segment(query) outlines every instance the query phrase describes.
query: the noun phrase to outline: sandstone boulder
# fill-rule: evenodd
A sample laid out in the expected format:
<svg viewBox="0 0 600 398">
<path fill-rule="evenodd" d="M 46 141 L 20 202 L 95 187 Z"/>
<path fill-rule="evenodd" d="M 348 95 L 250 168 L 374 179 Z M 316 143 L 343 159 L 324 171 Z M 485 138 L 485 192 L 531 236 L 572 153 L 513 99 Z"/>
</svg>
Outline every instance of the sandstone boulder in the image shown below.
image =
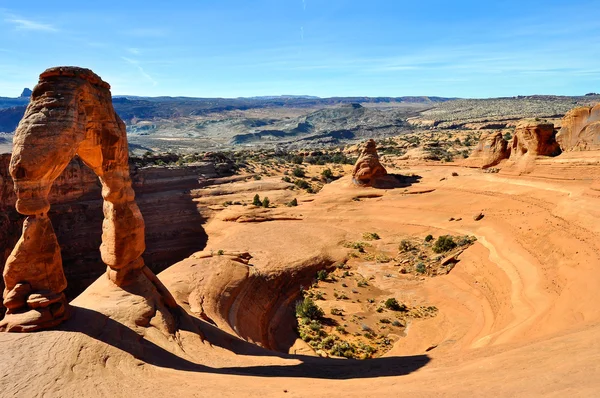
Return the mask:
<svg viewBox="0 0 600 398">
<path fill-rule="evenodd" d="M 361 186 L 371 186 L 375 183 L 377 179 L 387 175 L 387 171 L 381 164 L 377 152 L 375 140 L 370 139 L 363 147 L 354 168 L 352 175 L 354 183 Z"/>
<path fill-rule="evenodd" d="M 483 168 L 488 168 L 499 164 L 502 160 L 507 159 L 510 155 L 510 150 L 508 147 L 508 142 L 505 140 L 500 132 L 486 132 L 481 134 L 479 142 L 469 157 L 468 162 L 471 165 Z"/>
<path fill-rule="evenodd" d="M 517 123 L 514 135 L 510 143 L 510 159 L 516 161 L 525 156 L 529 157 L 542 156 L 556 156 L 560 154 L 561 150 L 556 140 L 556 134 L 553 123 L 534 119 L 526 119 Z"/>
<path fill-rule="evenodd" d="M 573 151 L 596 150 L 600 150 L 600 104 L 593 107 L 584 107 L 576 108 L 570 111 L 563 117 L 560 130 L 556 137 L 556 139 L 563 151 Z"/>
</svg>

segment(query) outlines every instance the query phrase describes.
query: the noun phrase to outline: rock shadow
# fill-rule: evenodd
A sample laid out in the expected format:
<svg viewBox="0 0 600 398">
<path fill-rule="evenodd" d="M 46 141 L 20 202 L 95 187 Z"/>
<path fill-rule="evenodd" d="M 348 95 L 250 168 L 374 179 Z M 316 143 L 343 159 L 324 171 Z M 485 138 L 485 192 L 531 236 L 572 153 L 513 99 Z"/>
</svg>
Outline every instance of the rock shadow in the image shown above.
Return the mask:
<svg viewBox="0 0 600 398">
<path fill-rule="evenodd" d="M 405 188 L 417 183 L 423 178 L 418 175 L 416 175 L 386 174 L 388 175 L 374 179 L 371 183 L 371 187 L 378 189 L 388 189 Z"/>
<path fill-rule="evenodd" d="M 155 366 L 183 371 L 257 377 L 278 377 L 311 378 L 338 380 L 383 377 L 407 375 L 425 366 L 430 360 L 429 355 L 417 355 L 401 357 L 389 357 L 364 360 L 333 359 L 283 354 L 266 350 L 234 337 L 198 320 L 193 319 L 191 327 L 198 322 L 203 323 L 202 328 L 207 342 L 221 340 L 226 336 L 233 344 L 227 348 L 239 354 L 269 356 L 302 361 L 300 363 L 276 365 L 228 367 L 218 368 L 202 365 L 178 356 L 147 340 L 128 327 L 96 311 L 78 307 L 72 307 L 72 318 L 63 324 L 59 329 L 66 332 L 81 333 L 123 351 L 144 362 Z"/>
</svg>

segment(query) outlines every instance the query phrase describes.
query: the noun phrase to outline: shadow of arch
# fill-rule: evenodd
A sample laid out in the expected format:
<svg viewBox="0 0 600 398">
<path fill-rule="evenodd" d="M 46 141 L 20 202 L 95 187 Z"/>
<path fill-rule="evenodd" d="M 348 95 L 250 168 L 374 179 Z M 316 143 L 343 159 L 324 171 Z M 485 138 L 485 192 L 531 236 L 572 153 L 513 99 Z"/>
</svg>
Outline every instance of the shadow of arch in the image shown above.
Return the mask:
<svg viewBox="0 0 600 398">
<path fill-rule="evenodd" d="M 397 376 L 409 374 L 425 366 L 430 360 L 429 355 L 416 355 L 400 357 L 389 357 L 361 360 L 336 359 L 283 354 L 266 350 L 234 337 L 192 317 L 194 324 L 189 327 L 198 327 L 204 331 L 209 342 L 214 339 L 221 340 L 228 338 L 235 352 L 242 355 L 269 356 L 298 360 L 302 363 L 256 366 L 240 366 L 217 368 L 206 366 L 180 357 L 145 339 L 128 327 L 96 311 L 79 307 L 73 307 L 73 314 L 70 320 L 63 324 L 59 329 L 64 331 L 82 333 L 96 340 L 121 350 L 146 363 L 159 367 L 194 372 L 246 376 L 310 378 L 339 380 Z"/>
</svg>

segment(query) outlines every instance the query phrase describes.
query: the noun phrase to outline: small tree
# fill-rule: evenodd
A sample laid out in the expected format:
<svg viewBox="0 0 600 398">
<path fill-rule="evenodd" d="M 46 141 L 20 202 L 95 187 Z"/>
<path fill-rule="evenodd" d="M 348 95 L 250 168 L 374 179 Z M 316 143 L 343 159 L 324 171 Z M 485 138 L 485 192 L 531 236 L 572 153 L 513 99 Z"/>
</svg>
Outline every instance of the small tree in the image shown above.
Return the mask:
<svg viewBox="0 0 600 398">
<path fill-rule="evenodd" d="M 304 298 L 304 299 L 296 304 L 296 316 L 300 318 L 305 318 L 313 320 L 317 320 L 324 316 L 324 312 L 321 308 L 316 305 L 312 299 L 308 298 Z"/>
<path fill-rule="evenodd" d="M 267 208 L 269 207 L 270 203 L 270 201 L 268 197 L 265 197 L 262 202 L 262 207 Z"/>
<path fill-rule="evenodd" d="M 321 174 L 324 179 L 329 180 L 333 179 L 333 173 L 331 169 L 327 168 Z"/>
<path fill-rule="evenodd" d="M 253 201 L 253 205 L 258 206 L 262 206 L 262 202 L 258 194 L 257 193 L 254 197 Z"/>
</svg>

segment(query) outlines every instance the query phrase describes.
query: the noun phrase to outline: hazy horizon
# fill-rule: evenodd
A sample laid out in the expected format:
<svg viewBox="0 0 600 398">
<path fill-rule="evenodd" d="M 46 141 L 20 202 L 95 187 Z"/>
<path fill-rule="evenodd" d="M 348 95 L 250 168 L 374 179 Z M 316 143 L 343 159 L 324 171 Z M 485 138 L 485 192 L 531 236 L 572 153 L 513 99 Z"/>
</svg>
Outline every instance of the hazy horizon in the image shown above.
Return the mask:
<svg viewBox="0 0 600 398">
<path fill-rule="evenodd" d="M 194 2 L 189 0 L 166 3 L 156 1 L 90 4 L 66 0 L 59 6 L 35 0 L 0 8 L 0 97 L 17 97 L 24 87 L 33 88 L 40 72 L 51 66 L 75 65 L 92 69 L 112 85 L 114 95 L 225 98 L 289 95 L 310 95 L 324 98 L 357 96 L 380 97 L 427 96 L 471 98 L 491 98 L 524 95 L 580 95 L 600 91 L 600 22 L 592 18 L 582 19 L 581 10 L 593 10 L 597 1 L 505 1 L 500 4 L 469 1 L 446 2 L 430 0 L 425 7 L 420 4 L 378 0 L 372 1 L 261 0 L 250 3 L 238 0 Z"/>
</svg>

